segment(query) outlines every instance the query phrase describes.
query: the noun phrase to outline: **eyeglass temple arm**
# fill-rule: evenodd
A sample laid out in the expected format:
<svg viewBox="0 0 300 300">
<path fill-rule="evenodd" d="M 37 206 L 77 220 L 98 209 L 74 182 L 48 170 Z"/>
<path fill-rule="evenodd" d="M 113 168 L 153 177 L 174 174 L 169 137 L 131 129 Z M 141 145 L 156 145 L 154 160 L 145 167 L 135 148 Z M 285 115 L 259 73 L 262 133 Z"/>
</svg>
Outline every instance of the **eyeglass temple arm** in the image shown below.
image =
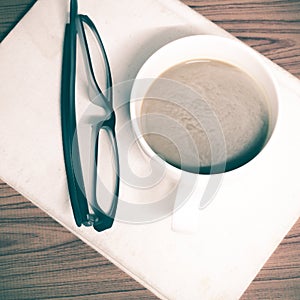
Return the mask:
<svg viewBox="0 0 300 300">
<path fill-rule="evenodd" d="M 73 80 L 75 76 L 74 63 L 74 58 L 76 53 L 72 47 L 71 37 L 71 28 L 70 24 L 66 24 L 65 31 L 63 52 L 62 65 L 61 99 L 61 115 L 62 135 L 64 155 L 65 165 L 67 175 L 68 187 L 73 212 L 76 224 L 79 226 L 84 222 L 88 209 L 85 198 L 78 183 L 77 179 L 74 174 L 74 170 L 80 162 L 73 162 L 74 154 L 73 152 L 78 144 L 77 139 L 73 140 L 75 133 L 76 127 L 74 95 L 74 91 L 73 87 L 75 83 L 75 79 Z"/>
</svg>

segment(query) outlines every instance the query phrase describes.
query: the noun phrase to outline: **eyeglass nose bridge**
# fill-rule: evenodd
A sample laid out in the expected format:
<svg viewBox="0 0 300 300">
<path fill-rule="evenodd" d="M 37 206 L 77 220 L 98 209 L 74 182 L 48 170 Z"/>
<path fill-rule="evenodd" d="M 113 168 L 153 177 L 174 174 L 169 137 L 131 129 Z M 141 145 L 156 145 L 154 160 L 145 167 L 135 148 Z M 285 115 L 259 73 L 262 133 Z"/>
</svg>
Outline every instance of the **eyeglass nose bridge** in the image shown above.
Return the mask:
<svg viewBox="0 0 300 300">
<path fill-rule="evenodd" d="M 80 118 L 80 123 L 85 124 L 92 125 L 96 125 L 102 122 L 107 119 L 109 119 L 113 111 L 110 105 L 108 105 L 107 101 L 103 100 L 102 96 L 98 96 L 97 100 L 95 97 L 95 101 L 91 101 L 81 117 Z"/>
<path fill-rule="evenodd" d="M 105 96 L 102 92 L 102 91 L 100 92 L 96 89 L 90 84 L 89 83 L 88 91 L 88 95 L 90 100 L 93 104 L 103 108 L 106 112 L 110 112 L 112 110 L 111 103 L 109 100 L 111 91 L 105 91 Z"/>
</svg>

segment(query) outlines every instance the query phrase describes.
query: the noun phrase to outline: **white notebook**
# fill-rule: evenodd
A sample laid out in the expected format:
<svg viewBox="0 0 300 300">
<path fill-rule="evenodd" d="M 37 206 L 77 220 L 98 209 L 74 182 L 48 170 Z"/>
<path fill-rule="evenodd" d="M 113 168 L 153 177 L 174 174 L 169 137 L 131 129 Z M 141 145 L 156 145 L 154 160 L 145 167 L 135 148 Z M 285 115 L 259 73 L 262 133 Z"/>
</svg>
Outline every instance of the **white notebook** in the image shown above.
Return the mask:
<svg viewBox="0 0 300 300">
<path fill-rule="evenodd" d="M 191 235 L 171 231 L 171 216 L 157 222 L 137 225 L 116 221 L 112 229 L 99 234 L 90 228 L 77 228 L 74 223 L 67 191 L 61 139 L 60 116 L 60 82 L 63 33 L 68 14 L 68 1 L 54 0 L 39 0 L 0 45 L 0 76 L 1 80 L 0 117 L 0 177 L 14 188 L 64 226 L 162 299 L 236 299 L 240 297 L 283 238 L 300 216 L 300 186 L 298 182 L 298 169 L 300 165 L 300 141 L 297 137 L 300 126 L 300 81 L 265 58 L 266 66 L 272 70 L 278 80 L 279 98 L 279 114 L 276 128 L 270 141 L 261 154 L 250 163 L 235 172 L 226 173 L 219 191 L 211 204 L 201 212 L 200 229 Z M 184 36 L 196 34 L 212 34 L 231 37 L 228 33 L 177 0 L 132 0 L 108 1 L 85 0 L 78 3 L 80 12 L 88 14 L 97 26 L 105 43 L 111 65 L 115 84 L 133 79 L 144 62 L 153 52 L 168 42 Z M 128 85 L 118 97 L 129 97 L 130 89 Z"/>
</svg>

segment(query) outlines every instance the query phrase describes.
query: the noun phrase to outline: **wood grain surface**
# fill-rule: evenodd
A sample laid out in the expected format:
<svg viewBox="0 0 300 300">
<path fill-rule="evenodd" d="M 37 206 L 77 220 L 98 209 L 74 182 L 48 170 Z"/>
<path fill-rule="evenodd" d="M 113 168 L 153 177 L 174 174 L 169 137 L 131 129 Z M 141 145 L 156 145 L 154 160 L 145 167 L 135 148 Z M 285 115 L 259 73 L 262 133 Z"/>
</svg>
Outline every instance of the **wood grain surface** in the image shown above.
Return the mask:
<svg viewBox="0 0 300 300">
<path fill-rule="evenodd" d="M 158 299 L 155 296 L 65 229 L 2 181 L 0 181 L 0 300 L 19 299 L 112 299 L 118 300 L 127 299 Z M 279 0 L 246 0 L 242 1 L 232 0 L 190 1 L 182 0 L 187 4 L 208 18 L 236 36 L 296 76 L 300 79 L 300 1 L 296 0 L 283 1 Z M 300 300 L 300 219 L 298 221 L 273 254 L 242 297 L 243 300 L 258 299 L 283 299 Z M 0 0 L 0 41 L 4 38 L 35 1 L 31 0 Z"/>
</svg>

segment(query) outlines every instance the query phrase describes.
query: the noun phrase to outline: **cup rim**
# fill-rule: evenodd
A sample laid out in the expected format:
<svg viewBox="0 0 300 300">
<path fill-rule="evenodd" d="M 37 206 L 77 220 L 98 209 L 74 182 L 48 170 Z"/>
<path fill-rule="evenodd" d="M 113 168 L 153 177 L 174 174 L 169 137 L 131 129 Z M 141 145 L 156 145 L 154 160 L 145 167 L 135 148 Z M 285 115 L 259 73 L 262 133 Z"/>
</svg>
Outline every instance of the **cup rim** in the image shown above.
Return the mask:
<svg viewBox="0 0 300 300">
<path fill-rule="evenodd" d="M 147 79 L 151 82 L 155 81 L 163 72 L 172 67 L 185 61 L 196 59 L 212 59 L 222 61 L 226 63 L 240 67 L 230 61 L 206 56 L 192 57 L 178 60 L 176 63 L 172 64 L 167 68 L 156 67 L 158 76 L 151 78 L 147 74 L 153 65 L 160 56 L 166 55 L 168 51 L 173 51 L 182 44 L 191 43 L 198 43 L 210 41 L 214 41 L 235 47 L 242 49 L 250 56 L 257 61 L 258 65 L 262 68 L 269 79 L 272 86 L 271 88 L 276 96 L 276 99 L 272 99 L 273 125 L 271 130 L 268 134 L 265 142 L 261 150 L 247 162 L 239 167 L 231 170 L 225 171 L 222 173 L 231 172 L 239 169 L 257 157 L 264 149 L 272 135 L 275 129 L 278 116 L 278 90 L 276 86 L 276 80 L 274 76 L 266 66 L 266 64 L 261 54 L 256 51 L 249 46 L 237 39 L 215 35 L 210 35 L 204 34 L 202 35 L 192 35 L 177 39 L 166 44 L 157 50 L 147 59 L 139 70 L 134 80 L 130 95 L 130 118 L 135 136 L 143 151 L 150 157 L 161 163 L 165 164 L 168 169 L 176 173 L 180 172 L 193 173 L 176 167 L 160 157 L 151 147 L 144 138 L 137 120 L 141 116 L 136 113 L 136 107 L 138 102 L 142 102 L 145 95 L 148 89 L 145 89 L 145 92 L 141 98 L 136 92 L 139 79 L 140 80 Z M 194 173 L 196 175 L 207 175 L 207 174 L 198 173 L 200 174 Z M 242 70 L 246 72 L 248 70 Z M 209 174 L 212 175 L 215 173 Z"/>
</svg>

